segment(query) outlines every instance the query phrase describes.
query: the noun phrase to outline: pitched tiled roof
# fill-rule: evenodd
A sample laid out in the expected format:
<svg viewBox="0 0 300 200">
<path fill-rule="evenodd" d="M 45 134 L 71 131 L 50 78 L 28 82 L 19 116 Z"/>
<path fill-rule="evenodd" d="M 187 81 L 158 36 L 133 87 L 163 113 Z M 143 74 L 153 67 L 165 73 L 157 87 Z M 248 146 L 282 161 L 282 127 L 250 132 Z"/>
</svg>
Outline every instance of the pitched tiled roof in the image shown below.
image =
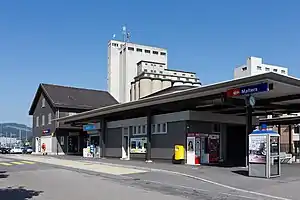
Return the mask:
<svg viewBox="0 0 300 200">
<path fill-rule="evenodd" d="M 47 84 L 42 83 L 39 87 L 30 109 L 29 114 L 33 114 L 35 108 L 40 96 L 43 92 L 45 95 L 52 104 L 53 107 L 64 108 L 79 109 L 88 110 L 111 105 L 119 103 L 106 91 L 96 90 L 91 89 L 79 88 L 63 86 L 59 85 Z"/>
</svg>

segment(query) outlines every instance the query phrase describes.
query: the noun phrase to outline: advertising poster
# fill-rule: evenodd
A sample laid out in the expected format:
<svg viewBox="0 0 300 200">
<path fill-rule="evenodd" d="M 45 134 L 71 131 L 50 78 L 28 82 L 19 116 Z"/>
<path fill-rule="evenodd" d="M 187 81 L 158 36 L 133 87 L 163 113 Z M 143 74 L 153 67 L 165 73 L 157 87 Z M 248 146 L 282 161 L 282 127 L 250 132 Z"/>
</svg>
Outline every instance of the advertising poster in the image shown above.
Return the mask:
<svg viewBox="0 0 300 200">
<path fill-rule="evenodd" d="M 209 158 L 209 162 L 211 163 L 215 163 L 219 162 L 219 156 L 220 146 L 219 135 L 210 135 L 209 138 L 208 142 Z"/>
<path fill-rule="evenodd" d="M 249 163 L 256 163 L 265 164 L 266 162 L 266 150 L 267 140 L 267 136 L 252 136 L 250 137 L 249 138 Z"/>
<path fill-rule="evenodd" d="M 147 139 L 146 137 L 143 137 L 139 138 L 131 138 L 130 141 L 131 145 L 130 146 L 130 153 L 146 153 L 147 145 Z"/>
<path fill-rule="evenodd" d="M 195 164 L 195 137 L 187 137 L 187 148 L 186 146 L 187 152 L 187 164 Z"/>
</svg>

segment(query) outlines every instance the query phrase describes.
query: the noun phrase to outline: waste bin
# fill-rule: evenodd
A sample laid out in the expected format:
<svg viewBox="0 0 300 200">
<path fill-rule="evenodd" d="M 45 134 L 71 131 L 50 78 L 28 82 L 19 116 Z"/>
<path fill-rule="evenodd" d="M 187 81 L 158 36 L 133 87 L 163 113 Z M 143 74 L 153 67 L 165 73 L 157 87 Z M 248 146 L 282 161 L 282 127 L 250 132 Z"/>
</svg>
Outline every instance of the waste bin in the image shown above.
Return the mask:
<svg viewBox="0 0 300 200">
<path fill-rule="evenodd" d="M 175 145 L 174 152 L 174 163 L 182 163 L 182 161 L 183 161 L 185 157 L 185 153 L 184 146 L 182 145 Z"/>
</svg>

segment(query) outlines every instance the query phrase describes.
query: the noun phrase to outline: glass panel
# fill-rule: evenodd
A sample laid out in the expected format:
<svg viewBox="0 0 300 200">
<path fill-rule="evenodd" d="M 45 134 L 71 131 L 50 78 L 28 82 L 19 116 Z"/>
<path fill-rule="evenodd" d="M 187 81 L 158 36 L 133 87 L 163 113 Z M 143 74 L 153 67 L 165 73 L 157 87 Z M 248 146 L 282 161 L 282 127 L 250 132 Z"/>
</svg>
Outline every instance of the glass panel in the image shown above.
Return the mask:
<svg viewBox="0 0 300 200">
<path fill-rule="evenodd" d="M 270 160 L 270 175 L 272 176 L 279 175 L 279 163 L 280 165 L 279 161 L 279 157 L 271 157 Z"/>
<path fill-rule="evenodd" d="M 279 137 L 275 136 L 270 136 L 270 153 L 271 155 L 269 156 L 274 156 L 279 155 Z"/>
</svg>

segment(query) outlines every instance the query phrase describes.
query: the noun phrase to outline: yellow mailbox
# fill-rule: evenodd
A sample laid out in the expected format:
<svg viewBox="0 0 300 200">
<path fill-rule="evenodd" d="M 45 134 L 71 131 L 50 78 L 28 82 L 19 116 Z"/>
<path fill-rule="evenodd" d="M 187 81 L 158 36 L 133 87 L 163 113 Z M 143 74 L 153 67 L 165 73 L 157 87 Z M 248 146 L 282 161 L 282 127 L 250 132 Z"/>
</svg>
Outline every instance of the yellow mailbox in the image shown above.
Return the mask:
<svg viewBox="0 0 300 200">
<path fill-rule="evenodd" d="M 185 156 L 185 152 L 184 147 L 183 145 L 175 145 L 174 154 L 174 160 L 176 161 L 180 161 L 180 162 L 184 160 Z"/>
</svg>

